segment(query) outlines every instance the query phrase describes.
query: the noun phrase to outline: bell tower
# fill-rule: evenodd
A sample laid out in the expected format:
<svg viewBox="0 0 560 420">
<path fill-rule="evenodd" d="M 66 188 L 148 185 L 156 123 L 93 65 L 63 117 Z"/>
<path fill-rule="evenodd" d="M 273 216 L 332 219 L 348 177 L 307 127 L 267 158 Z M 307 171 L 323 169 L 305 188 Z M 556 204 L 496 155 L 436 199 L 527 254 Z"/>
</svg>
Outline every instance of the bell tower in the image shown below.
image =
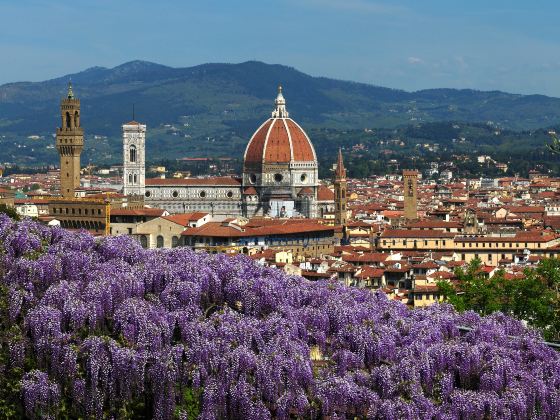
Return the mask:
<svg viewBox="0 0 560 420">
<path fill-rule="evenodd" d="M 143 200 L 145 192 L 145 147 L 146 125 L 133 120 L 127 123 L 122 126 L 123 132 L 123 193 L 128 196 L 135 196 Z"/>
<path fill-rule="evenodd" d="M 404 194 L 404 217 L 409 220 L 414 220 L 418 218 L 417 203 L 417 188 L 418 172 L 414 170 L 403 170 Z"/>
<path fill-rule="evenodd" d="M 74 97 L 71 83 L 69 83 L 67 96 L 61 100 L 61 127 L 57 128 L 56 133 L 56 147 L 60 157 L 60 191 L 63 197 L 67 199 L 75 198 L 75 189 L 80 186 L 80 157 L 84 144 L 83 130 L 80 123 L 80 100 Z"/>
<path fill-rule="evenodd" d="M 339 149 L 338 158 L 334 178 L 335 200 L 335 225 L 346 225 L 347 217 L 347 188 L 346 171 L 344 167 L 343 159 L 341 149 Z"/>
</svg>

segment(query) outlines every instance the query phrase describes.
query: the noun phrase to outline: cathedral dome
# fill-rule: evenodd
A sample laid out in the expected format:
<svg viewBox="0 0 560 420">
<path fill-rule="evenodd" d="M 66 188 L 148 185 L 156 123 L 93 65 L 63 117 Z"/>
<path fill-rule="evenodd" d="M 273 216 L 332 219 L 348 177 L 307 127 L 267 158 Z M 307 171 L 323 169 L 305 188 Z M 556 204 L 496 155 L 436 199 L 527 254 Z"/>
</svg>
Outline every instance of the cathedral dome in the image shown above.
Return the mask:
<svg viewBox="0 0 560 420">
<path fill-rule="evenodd" d="M 282 94 L 282 88 L 279 87 L 278 95 L 275 101 L 276 108 L 272 113 L 271 118 L 264 122 L 256 131 L 251 138 L 247 146 L 244 157 L 245 167 L 264 164 L 287 164 L 295 162 L 316 162 L 316 154 L 312 144 L 309 138 L 305 132 L 295 121 L 290 118 L 285 106 L 285 100 Z"/>
</svg>

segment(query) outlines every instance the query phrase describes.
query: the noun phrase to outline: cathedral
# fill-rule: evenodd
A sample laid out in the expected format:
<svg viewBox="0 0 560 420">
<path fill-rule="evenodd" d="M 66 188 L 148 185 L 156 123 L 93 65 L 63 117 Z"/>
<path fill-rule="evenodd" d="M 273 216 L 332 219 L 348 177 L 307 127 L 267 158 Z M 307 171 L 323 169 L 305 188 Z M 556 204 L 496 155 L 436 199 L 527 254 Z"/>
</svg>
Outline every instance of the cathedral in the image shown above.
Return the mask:
<svg viewBox="0 0 560 420">
<path fill-rule="evenodd" d="M 125 195 L 132 196 L 144 195 L 145 204 L 175 213 L 200 211 L 209 213 L 214 216 L 233 217 L 243 216 L 248 218 L 257 216 L 317 218 L 334 209 L 334 193 L 319 181 L 317 156 L 314 147 L 306 133 L 289 115 L 281 87 L 279 87 L 271 117 L 261 124 L 249 141 L 245 151 L 242 178 L 230 177 L 188 178 L 153 178 L 145 179 L 145 142 L 146 126 L 135 121 L 123 125 L 123 163 L 124 167 L 123 188 Z"/>
</svg>

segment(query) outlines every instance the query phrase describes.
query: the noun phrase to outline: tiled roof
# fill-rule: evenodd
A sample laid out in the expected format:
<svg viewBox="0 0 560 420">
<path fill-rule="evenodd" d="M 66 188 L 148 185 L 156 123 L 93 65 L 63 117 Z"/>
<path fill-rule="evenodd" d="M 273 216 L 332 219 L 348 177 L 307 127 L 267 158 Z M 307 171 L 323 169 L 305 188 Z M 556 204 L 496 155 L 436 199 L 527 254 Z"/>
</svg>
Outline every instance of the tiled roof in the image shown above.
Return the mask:
<svg viewBox="0 0 560 420">
<path fill-rule="evenodd" d="M 199 220 L 208 215 L 208 213 L 202 212 L 193 212 L 191 213 L 175 214 L 162 217 L 165 219 L 178 224 L 182 226 L 187 226 L 191 222 L 195 222 Z"/>
<path fill-rule="evenodd" d="M 257 195 L 257 192 L 255 188 L 251 186 L 250 187 L 246 187 L 243 192 L 244 195 Z"/>
<path fill-rule="evenodd" d="M 261 125 L 253 135 L 247 146 L 244 159 L 245 163 L 255 163 L 259 164 L 266 163 L 287 163 L 291 161 L 315 161 L 316 159 L 313 147 L 308 137 L 298 124 L 289 118 L 271 118 Z"/>
<path fill-rule="evenodd" d="M 242 227 L 236 225 L 234 226 L 220 222 L 209 222 L 200 227 L 188 229 L 182 233 L 182 235 L 189 236 L 220 237 L 251 237 L 305 233 L 325 231 L 334 231 L 334 227 L 322 225 L 311 221 L 299 223 L 293 223 L 286 221 L 281 224 L 250 227 L 246 226 Z"/>
<path fill-rule="evenodd" d="M 226 186 L 239 187 L 241 184 L 241 178 L 225 177 L 211 177 L 209 178 L 150 178 L 146 179 L 146 186 Z"/>
<path fill-rule="evenodd" d="M 153 208 L 134 209 L 120 208 L 115 209 L 111 209 L 110 214 L 112 216 L 147 216 L 160 217 L 165 213 L 165 209 Z"/>
<path fill-rule="evenodd" d="M 324 185 L 320 185 L 318 189 L 317 198 L 318 201 L 334 201 L 334 192 L 326 186 Z"/>
<path fill-rule="evenodd" d="M 451 238 L 455 237 L 455 233 L 439 231 L 440 230 L 412 230 L 390 229 L 386 229 L 381 235 L 382 238 L 422 238 Z"/>
</svg>

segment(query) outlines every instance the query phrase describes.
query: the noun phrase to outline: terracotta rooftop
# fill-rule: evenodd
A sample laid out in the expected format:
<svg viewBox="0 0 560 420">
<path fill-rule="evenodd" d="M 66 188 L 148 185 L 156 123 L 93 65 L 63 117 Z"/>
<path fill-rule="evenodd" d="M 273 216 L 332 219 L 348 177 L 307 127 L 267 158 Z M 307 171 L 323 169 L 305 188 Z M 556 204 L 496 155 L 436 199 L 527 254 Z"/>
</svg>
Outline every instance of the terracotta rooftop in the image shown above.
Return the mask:
<svg viewBox="0 0 560 420">
<path fill-rule="evenodd" d="M 239 187 L 241 184 L 241 178 L 225 177 L 211 177 L 209 178 L 150 178 L 146 179 L 146 186 L 217 186 L 226 186 Z"/>
<path fill-rule="evenodd" d="M 190 236 L 217 237 L 233 238 L 236 237 L 252 237 L 278 235 L 298 234 L 326 231 L 332 231 L 334 235 L 334 227 L 323 225 L 310 221 L 299 223 L 292 223 L 286 220 L 284 223 L 273 225 L 268 225 L 256 227 L 250 227 L 246 226 L 242 227 L 236 225 L 232 226 L 223 222 L 209 222 L 200 227 L 187 229 L 181 235 Z"/>
<path fill-rule="evenodd" d="M 172 214 L 174 215 L 164 216 L 163 218 L 170 221 L 183 226 L 188 226 L 189 222 L 195 222 L 199 220 L 208 215 L 208 213 L 204 212 L 191 212 L 193 213 Z"/>
<path fill-rule="evenodd" d="M 455 233 L 439 231 L 440 230 L 412 230 L 390 229 L 386 229 L 381 235 L 382 238 L 446 238 L 453 238 L 457 235 Z"/>
<path fill-rule="evenodd" d="M 318 189 L 317 198 L 318 201 L 333 201 L 334 199 L 334 192 L 326 186 L 324 185 L 320 185 Z"/>
<path fill-rule="evenodd" d="M 291 161 L 315 161 L 316 157 L 314 149 L 307 135 L 299 125 L 289 118 L 270 118 L 261 125 L 253 135 L 250 140 L 245 151 L 244 162 L 249 164 L 254 163 L 258 164 L 269 163 L 288 163 Z"/>
<path fill-rule="evenodd" d="M 118 208 L 116 209 L 111 209 L 110 214 L 112 216 L 146 216 L 159 217 L 163 215 L 166 210 L 157 208 L 130 209 L 126 208 Z"/>
</svg>

